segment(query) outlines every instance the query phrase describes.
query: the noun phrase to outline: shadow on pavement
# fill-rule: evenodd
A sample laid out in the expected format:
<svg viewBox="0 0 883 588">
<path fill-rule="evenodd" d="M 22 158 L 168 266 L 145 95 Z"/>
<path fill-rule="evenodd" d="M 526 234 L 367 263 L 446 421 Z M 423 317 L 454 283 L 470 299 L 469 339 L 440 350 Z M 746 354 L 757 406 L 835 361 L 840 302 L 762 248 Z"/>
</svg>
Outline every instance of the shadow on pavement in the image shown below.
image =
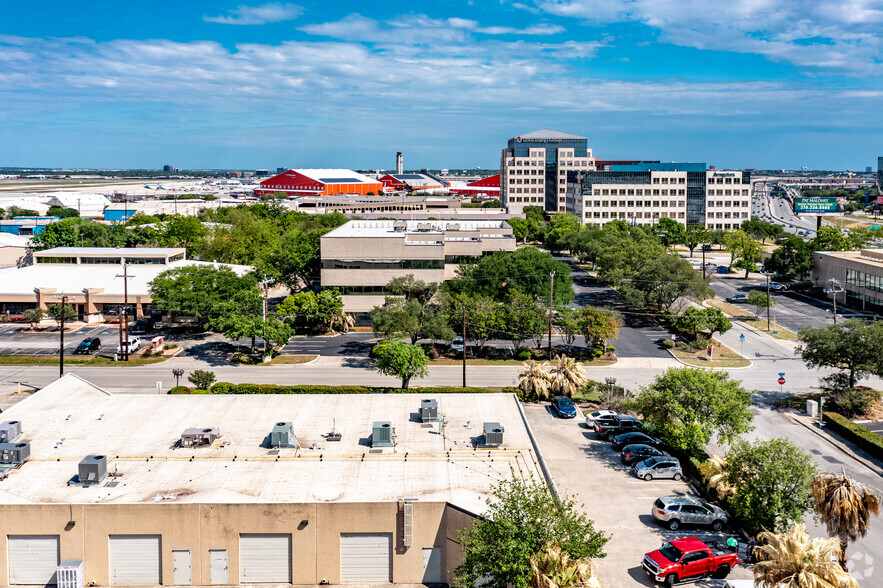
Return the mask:
<svg viewBox="0 0 883 588">
<path fill-rule="evenodd" d="M 235 350 L 232 344 L 225 342 L 210 342 L 191 346 L 185 350 L 186 355 L 204 361 L 214 367 L 237 365 L 230 360 L 230 356 Z"/>
</svg>

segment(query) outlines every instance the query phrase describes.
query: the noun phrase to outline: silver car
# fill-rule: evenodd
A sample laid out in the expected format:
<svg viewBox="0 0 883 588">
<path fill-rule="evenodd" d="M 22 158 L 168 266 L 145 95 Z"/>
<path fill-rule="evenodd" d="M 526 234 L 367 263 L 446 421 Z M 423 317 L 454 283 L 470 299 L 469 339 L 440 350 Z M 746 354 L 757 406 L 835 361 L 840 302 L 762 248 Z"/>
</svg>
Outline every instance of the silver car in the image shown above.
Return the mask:
<svg viewBox="0 0 883 588">
<path fill-rule="evenodd" d="M 637 477 L 648 481 L 657 478 L 670 478 L 677 481 L 683 479 L 683 473 L 679 462 L 676 458 L 664 456 L 655 456 L 635 464 L 634 468 L 634 472 Z"/>
<path fill-rule="evenodd" d="M 695 497 L 684 495 L 667 495 L 659 498 L 653 503 L 652 512 L 655 519 L 673 531 L 677 530 L 683 525 L 695 525 L 710 526 L 715 532 L 723 529 L 729 520 L 728 514 L 721 508 Z"/>
</svg>

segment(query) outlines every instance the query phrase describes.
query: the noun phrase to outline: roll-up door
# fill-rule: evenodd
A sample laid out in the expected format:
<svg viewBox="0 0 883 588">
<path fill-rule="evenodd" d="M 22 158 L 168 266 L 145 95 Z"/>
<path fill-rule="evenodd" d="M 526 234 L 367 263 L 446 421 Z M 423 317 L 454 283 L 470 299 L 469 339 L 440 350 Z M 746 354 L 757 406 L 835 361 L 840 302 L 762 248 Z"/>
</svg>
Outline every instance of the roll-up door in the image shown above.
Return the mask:
<svg viewBox="0 0 883 588">
<path fill-rule="evenodd" d="M 55 535 L 10 535 L 8 539 L 8 560 L 9 584 L 34 584 L 43 585 L 56 583 L 55 573 L 59 562 L 59 537 Z"/>
<path fill-rule="evenodd" d="M 161 535 L 111 535 L 109 539 L 109 549 L 110 583 L 114 585 L 155 584 L 161 584 Z"/>
<path fill-rule="evenodd" d="M 392 534 L 341 534 L 340 544 L 341 582 L 391 582 L 391 554 Z"/>
<path fill-rule="evenodd" d="M 291 534 L 241 534 L 240 539 L 240 583 L 291 583 Z"/>
</svg>

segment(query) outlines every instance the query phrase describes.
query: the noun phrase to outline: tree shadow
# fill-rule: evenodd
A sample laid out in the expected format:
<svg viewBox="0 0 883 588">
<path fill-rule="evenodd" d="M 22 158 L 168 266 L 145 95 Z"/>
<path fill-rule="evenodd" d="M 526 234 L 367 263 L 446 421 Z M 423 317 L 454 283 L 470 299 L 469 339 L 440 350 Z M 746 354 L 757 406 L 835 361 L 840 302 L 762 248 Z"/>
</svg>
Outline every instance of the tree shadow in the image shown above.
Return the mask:
<svg viewBox="0 0 883 588">
<path fill-rule="evenodd" d="M 342 362 L 342 366 L 352 368 L 364 369 L 373 371 L 375 368 L 375 362 L 368 357 L 362 357 L 346 356 Z"/>
<path fill-rule="evenodd" d="M 189 357 L 193 357 L 203 361 L 214 367 L 238 365 L 230 359 L 231 354 L 234 353 L 234 346 L 227 342 L 208 342 L 194 345 L 186 349 L 184 353 Z"/>
</svg>

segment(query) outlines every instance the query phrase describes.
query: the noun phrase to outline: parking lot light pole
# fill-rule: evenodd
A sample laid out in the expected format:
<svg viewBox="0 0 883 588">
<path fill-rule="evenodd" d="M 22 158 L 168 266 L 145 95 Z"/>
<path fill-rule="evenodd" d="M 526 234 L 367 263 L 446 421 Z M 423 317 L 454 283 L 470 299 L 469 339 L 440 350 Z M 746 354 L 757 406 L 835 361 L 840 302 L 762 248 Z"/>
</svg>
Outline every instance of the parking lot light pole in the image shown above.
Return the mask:
<svg viewBox="0 0 883 588">
<path fill-rule="evenodd" d="M 184 373 L 184 369 L 179 368 L 175 368 L 171 371 L 173 371 L 173 375 L 176 379 L 176 387 L 177 389 L 180 385 L 180 378 Z"/>
</svg>

